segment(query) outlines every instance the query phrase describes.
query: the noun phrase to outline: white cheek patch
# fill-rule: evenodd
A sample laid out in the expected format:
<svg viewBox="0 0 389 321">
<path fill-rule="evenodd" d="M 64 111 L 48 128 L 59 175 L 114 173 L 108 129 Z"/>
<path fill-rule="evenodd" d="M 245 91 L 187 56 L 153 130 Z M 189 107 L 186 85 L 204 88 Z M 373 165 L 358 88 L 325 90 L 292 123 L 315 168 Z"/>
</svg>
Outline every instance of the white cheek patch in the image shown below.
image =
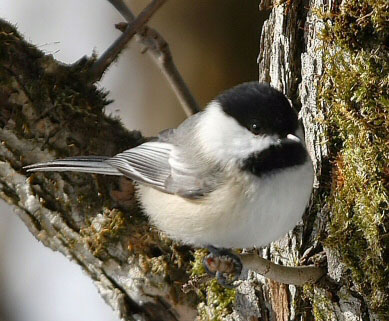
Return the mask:
<svg viewBox="0 0 389 321">
<path fill-rule="evenodd" d="M 219 103 L 213 101 L 208 106 L 203 117 L 202 121 L 198 123 L 197 133 L 199 141 L 207 155 L 212 159 L 228 163 L 229 161 L 243 159 L 252 153 L 266 149 L 277 141 L 277 137 L 273 136 L 261 136 L 252 134 L 249 130 L 242 126 L 232 117 L 224 113 Z"/>
</svg>

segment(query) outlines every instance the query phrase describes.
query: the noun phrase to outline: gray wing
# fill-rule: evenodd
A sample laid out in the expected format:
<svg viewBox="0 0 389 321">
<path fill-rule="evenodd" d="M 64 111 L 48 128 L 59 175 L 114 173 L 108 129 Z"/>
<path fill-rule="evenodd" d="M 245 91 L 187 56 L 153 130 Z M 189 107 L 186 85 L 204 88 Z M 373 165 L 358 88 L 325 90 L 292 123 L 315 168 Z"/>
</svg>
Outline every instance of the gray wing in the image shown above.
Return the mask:
<svg viewBox="0 0 389 321">
<path fill-rule="evenodd" d="M 220 182 L 220 172 L 217 166 L 213 166 L 204 160 L 196 142 L 194 133 L 196 123 L 200 119 L 200 115 L 196 115 L 189 118 L 177 129 L 163 131 L 156 141 L 148 142 L 119 154 L 105 161 L 107 163 L 121 172 L 126 176 L 167 193 L 175 194 L 192 199 L 199 198 L 214 190 Z"/>
<path fill-rule="evenodd" d="M 67 171 L 91 173 L 110 175 L 123 175 L 141 183 L 149 185 L 164 192 L 174 194 L 193 199 L 201 197 L 214 190 L 221 181 L 221 172 L 216 165 L 211 164 L 205 158 L 196 140 L 196 125 L 201 117 L 201 112 L 185 120 L 177 129 L 166 130 L 162 132 L 158 138 L 118 154 L 111 158 L 94 156 L 85 156 L 60 159 L 31 165 L 24 167 L 28 172 L 45 171 Z"/>
<path fill-rule="evenodd" d="M 170 154 L 173 148 L 172 144 L 155 141 L 151 142 L 148 142 L 131 149 L 125 151 L 105 161 L 107 163 L 118 170 L 126 176 L 145 184 L 151 185 L 160 189 L 165 190 L 165 182 L 171 172 L 169 161 Z"/>
<path fill-rule="evenodd" d="M 215 166 L 208 167 L 209 164 L 198 154 L 193 155 L 192 153 L 188 153 L 185 149 L 174 149 L 171 154 L 169 159 L 169 163 L 171 166 L 171 173 L 165 182 L 165 187 L 167 191 L 184 197 L 194 199 L 202 197 L 214 190 L 220 182 L 220 170 Z"/>
</svg>

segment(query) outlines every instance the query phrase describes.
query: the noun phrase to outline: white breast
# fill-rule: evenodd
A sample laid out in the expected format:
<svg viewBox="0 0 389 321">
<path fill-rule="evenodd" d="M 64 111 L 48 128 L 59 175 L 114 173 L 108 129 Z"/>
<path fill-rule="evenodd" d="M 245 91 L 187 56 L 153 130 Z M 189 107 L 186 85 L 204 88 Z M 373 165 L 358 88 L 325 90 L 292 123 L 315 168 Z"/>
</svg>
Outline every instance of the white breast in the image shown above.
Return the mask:
<svg viewBox="0 0 389 321">
<path fill-rule="evenodd" d="M 312 188 L 313 174 L 311 162 L 308 162 L 304 165 L 281 171 L 265 178 L 259 178 L 250 174 L 240 173 L 231 173 L 229 181 L 218 189 L 201 200 L 189 200 L 175 195 L 167 194 L 146 186 L 138 186 L 138 195 L 145 212 L 158 228 L 174 239 L 197 246 L 213 245 L 217 247 L 236 248 L 242 248 L 265 245 L 272 241 L 276 240 L 292 229 L 301 218 L 309 198 Z"/>
</svg>

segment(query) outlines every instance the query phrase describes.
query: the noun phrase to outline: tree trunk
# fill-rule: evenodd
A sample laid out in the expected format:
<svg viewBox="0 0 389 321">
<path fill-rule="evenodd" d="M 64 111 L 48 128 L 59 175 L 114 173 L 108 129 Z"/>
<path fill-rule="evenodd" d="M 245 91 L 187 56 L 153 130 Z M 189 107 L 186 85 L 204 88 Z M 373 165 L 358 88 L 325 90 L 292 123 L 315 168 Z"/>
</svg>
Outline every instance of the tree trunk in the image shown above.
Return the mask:
<svg viewBox="0 0 389 321">
<path fill-rule="evenodd" d="M 194 320 L 197 314 L 198 320 L 383 320 L 387 311 L 387 273 L 376 283 L 359 279 L 350 252 L 344 252 L 344 246 L 333 246 L 338 239 L 332 234 L 336 217 L 332 210 L 332 189 L 339 187 L 330 170 L 331 163 L 339 154 L 328 137 L 330 124 L 323 121 L 330 117 L 331 101 L 323 95 L 322 88 L 330 88 L 329 77 L 325 78 L 327 65 L 322 62 L 339 49 L 334 42 L 327 42 L 319 37 L 323 32 L 325 16 L 315 9 L 326 7 L 326 11 L 340 14 L 341 10 L 335 1 L 311 0 L 296 0 L 278 4 L 269 11 L 269 16 L 262 29 L 259 58 L 259 78 L 282 90 L 299 110 L 305 128 L 307 145 L 316 169 L 315 191 L 303 222 L 285 237 L 260 251 L 262 256 L 280 264 L 291 266 L 310 264 L 328 265 L 328 274 L 319 284 L 300 287 L 282 284 L 267 279 L 251 271 L 244 271 L 243 280 L 235 290 L 222 289 L 215 281 L 203 280 L 201 262 L 204 252 L 174 243 L 150 226 L 140 212 L 133 198 L 133 188 L 129 181 L 95 175 L 59 173 L 51 173 L 27 175 L 22 166 L 41 161 L 73 155 L 112 155 L 144 141 L 140 133 L 126 131 L 119 122 L 103 114 L 103 108 L 108 103 L 103 93 L 87 82 L 85 74 L 93 61 L 86 59 L 72 66 L 66 66 L 43 54 L 23 40 L 13 27 L 0 20 L 0 181 L 1 197 L 17 208 L 17 212 L 34 236 L 46 246 L 62 253 L 81 266 L 94 281 L 103 298 L 123 320 Z M 387 237 L 383 238 L 387 221 L 374 223 L 383 242 L 377 244 L 384 259 L 387 254 Z M 271 1 L 263 1 L 262 8 L 269 8 Z M 361 247 L 368 246 L 362 236 Z"/>
<path fill-rule="evenodd" d="M 297 0 L 278 5 L 272 9 L 262 31 L 259 59 L 259 78 L 282 90 L 299 110 L 305 130 L 307 147 L 313 160 L 316 173 L 315 188 L 310 206 L 305 216 L 303 225 L 296 228 L 291 236 L 273 244 L 263 252 L 268 258 L 288 265 L 326 258 L 328 274 L 318 285 L 299 288 L 291 285 L 287 286 L 260 278 L 254 278 L 259 284 L 263 304 L 259 305 L 261 320 L 387 320 L 389 316 L 388 295 L 388 240 L 387 236 L 388 220 L 388 175 L 387 166 L 389 151 L 384 142 L 389 140 L 388 125 L 388 76 L 389 51 L 384 44 L 388 39 L 388 4 L 363 1 L 329 1 L 317 0 L 301 1 Z M 360 89 L 371 91 L 354 102 L 352 98 Z M 368 145 L 374 145 L 376 157 L 368 159 Z M 361 182 L 354 179 L 359 170 L 369 178 Z M 369 199 L 361 210 L 357 204 L 371 192 Z M 381 119 L 380 125 L 373 129 L 371 119 Z M 350 142 L 350 137 L 358 134 L 361 141 Z M 345 197 L 340 190 L 348 186 L 352 186 Z M 372 59 L 377 64 L 370 69 L 365 65 Z M 351 111 L 366 109 L 364 114 L 351 114 Z M 346 174 L 345 156 L 351 160 Z M 271 1 L 262 0 L 261 7 L 267 7 Z M 383 188 L 373 189 L 372 184 L 380 184 Z M 364 140 L 368 135 L 375 136 L 369 141 Z M 379 207 L 374 202 L 374 197 L 380 200 Z M 380 80 L 386 76 L 386 83 Z M 365 81 L 362 73 L 367 73 Z M 372 174 L 377 170 L 379 175 Z"/>
</svg>

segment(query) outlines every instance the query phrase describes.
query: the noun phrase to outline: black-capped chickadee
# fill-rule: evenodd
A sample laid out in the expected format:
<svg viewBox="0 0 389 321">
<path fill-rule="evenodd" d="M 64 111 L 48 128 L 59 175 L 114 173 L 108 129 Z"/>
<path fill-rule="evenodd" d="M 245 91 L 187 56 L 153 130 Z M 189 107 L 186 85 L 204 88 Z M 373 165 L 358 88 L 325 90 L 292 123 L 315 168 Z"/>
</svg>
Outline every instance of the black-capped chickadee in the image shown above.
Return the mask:
<svg viewBox="0 0 389 321">
<path fill-rule="evenodd" d="M 196 246 L 211 246 L 221 248 L 246 248 L 265 245 L 276 240 L 291 230 L 301 218 L 311 193 L 313 180 L 313 169 L 311 160 L 305 148 L 302 129 L 299 125 L 297 116 L 282 93 L 266 84 L 248 82 L 237 86 L 222 93 L 211 102 L 205 110 L 188 118 L 176 129 L 165 130 L 155 139 L 111 157 L 76 157 L 35 164 L 26 167 L 28 171 L 71 171 L 112 175 L 123 175 L 137 182 L 137 195 L 144 210 L 151 222 L 173 239 Z"/>
</svg>

